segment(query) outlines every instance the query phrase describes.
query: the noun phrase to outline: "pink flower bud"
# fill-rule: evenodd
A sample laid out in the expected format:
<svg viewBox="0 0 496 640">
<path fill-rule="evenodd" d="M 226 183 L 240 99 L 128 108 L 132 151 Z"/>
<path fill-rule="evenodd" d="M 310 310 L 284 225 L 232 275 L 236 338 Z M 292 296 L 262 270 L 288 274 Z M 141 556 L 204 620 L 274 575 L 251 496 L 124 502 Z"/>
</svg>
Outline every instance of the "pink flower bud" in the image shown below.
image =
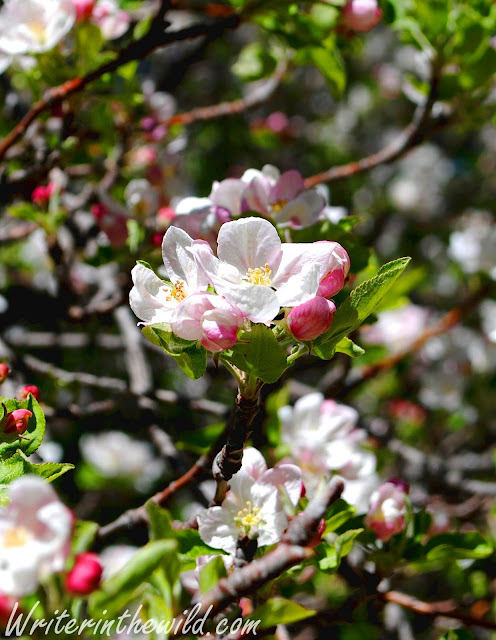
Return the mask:
<svg viewBox="0 0 496 640">
<path fill-rule="evenodd" d="M 10 371 L 9 366 L 4 363 L 0 363 L 0 384 L 3 384 L 8 377 L 10 373 Z"/>
<path fill-rule="evenodd" d="M 394 485 L 401 491 L 407 495 L 409 494 L 410 490 L 410 485 L 406 481 L 401 478 L 397 477 L 392 477 L 388 479 L 387 483 L 393 484 Z"/>
<path fill-rule="evenodd" d="M 364 522 L 376 535 L 380 540 L 387 542 L 394 535 L 402 531 L 405 527 L 406 501 L 406 493 L 402 490 L 393 482 L 387 482 L 382 485 L 372 494 L 368 513 L 364 520 Z"/>
<path fill-rule="evenodd" d="M 219 352 L 232 347 L 237 342 L 237 331 L 239 327 L 236 320 L 234 325 L 219 324 L 215 321 L 203 321 L 203 336 L 200 343 L 207 349 L 213 352 Z"/>
<path fill-rule="evenodd" d="M 373 28 L 382 18 L 382 12 L 376 0 L 348 0 L 342 11 L 342 21 L 345 26 L 354 31 L 361 32 L 366 32 Z"/>
<path fill-rule="evenodd" d="M 72 594 L 82 596 L 90 594 L 98 588 L 100 583 L 103 571 L 103 567 L 97 554 L 89 552 L 85 552 L 77 556 L 75 562 L 74 566 L 71 571 L 67 574 L 65 584 L 67 591 Z"/>
<path fill-rule="evenodd" d="M 40 392 L 37 386 L 33 385 L 25 385 L 18 390 L 17 395 L 17 401 L 23 401 L 28 399 L 29 394 L 33 395 L 36 400 L 39 400 Z"/>
<path fill-rule="evenodd" d="M 98 203 L 91 206 L 91 212 L 96 220 L 101 230 L 105 232 L 111 244 L 116 247 L 122 246 L 126 243 L 128 236 L 127 221 L 124 215 L 117 211 L 111 211 L 102 203 Z"/>
<path fill-rule="evenodd" d="M 16 607 L 17 602 L 15 599 L 0 592 L 0 627 L 5 627 L 7 626 L 13 611 Z M 15 615 L 14 620 L 20 613 L 19 608 L 18 607 Z"/>
<path fill-rule="evenodd" d="M 47 185 L 40 185 L 33 190 L 31 197 L 32 202 L 38 206 L 42 206 L 47 204 L 54 191 L 54 186 L 52 182 Z"/>
<path fill-rule="evenodd" d="M 71 0 L 76 10 L 76 22 L 88 21 L 92 16 L 95 5 L 95 0 Z"/>
<path fill-rule="evenodd" d="M 304 341 L 309 341 L 314 339 L 329 329 L 333 320 L 333 315 L 336 309 L 334 303 L 321 296 L 317 296 L 304 303 L 292 308 L 287 316 L 287 323 L 289 331 L 299 340 Z"/>
<path fill-rule="evenodd" d="M 5 434 L 16 434 L 20 436 L 27 430 L 29 420 L 32 416 L 32 412 L 25 409 L 17 409 L 4 416 L 3 420 L 2 420 Z"/>
</svg>

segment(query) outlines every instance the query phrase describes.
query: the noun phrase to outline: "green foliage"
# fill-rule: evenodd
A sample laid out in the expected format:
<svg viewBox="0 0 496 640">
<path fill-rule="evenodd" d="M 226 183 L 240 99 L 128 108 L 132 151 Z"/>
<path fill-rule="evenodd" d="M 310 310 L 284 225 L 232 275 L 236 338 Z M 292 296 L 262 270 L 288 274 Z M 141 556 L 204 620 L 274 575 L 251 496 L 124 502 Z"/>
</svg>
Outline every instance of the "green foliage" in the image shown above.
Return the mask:
<svg viewBox="0 0 496 640">
<path fill-rule="evenodd" d="M 356 509 L 354 506 L 350 505 L 344 500 L 340 498 L 331 506 L 326 514 L 325 520 L 326 522 L 326 528 L 323 535 L 327 535 L 327 534 L 335 531 L 344 525 L 356 513 Z"/>
<path fill-rule="evenodd" d="M 15 434 L 6 434 L 0 431 L 0 460 L 14 451 L 19 450 L 28 456 L 35 452 L 40 445 L 44 436 L 46 423 L 43 411 L 38 403 L 31 393 L 27 400 L 19 401 L 12 399 L 0 399 L 1 405 L 7 414 L 17 409 L 27 409 L 33 414 L 29 419 L 27 429 L 22 438 Z"/>
<path fill-rule="evenodd" d="M 411 258 L 400 258 L 381 267 L 374 277 L 362 283 L 352 291 L 349 297 L 338 308 L 334 316 L 333 324 L 327 332 L 312 342 L 312 351 L 322 359 L 329 359 L 335 352 L 337 345 L 350 333 L 359 327 L 374 310 L 406 267 Z"/>
<path fill-rule="evenodd" d="M 280 597 L 270 598 L 263 604 L 256 608 L 250 616 L 251 620 L 260 620 L 259 629 L 265 629 L 273 627 L 279 624 L 290 624 L 310 617 L 316 614 L 315 610 L 308 609 L 297 603 Z"/>
<path fill-rule="evenodd" d="M 170 331 L 169 325 L 153 325 L 155 326 L 144 327 L 142 331 L 144 336 L 151 342 L 159 346 L 169 355 L 173 357 L 177 365 L 192 379 L 197 379 L 203 376 L 206 370 L 206 359 L 207 353 L 204 347 L 193 341 L 187 341 L 177 337 Z"/>
<path fill-rule="evenodd" d="M 434 536 L 425 544 L 425 551 L 427 560 L 437 560 L 470 559 L 468 558 L 482 559 L 487 557 L 493 553 L 493 546 L 477 532 L 469 532 L 467 533 L 445 533 Z"/>
<path fill-rule="evenodd" d="M 250 331 L 242 331 L 237 342 L 232 349 L 232 354 L 228 359 L 237 367 L 255 377 L 267 382 L 276 382 L 281 376 L 287 365 L 285 350 L 277 340 L 270 328 L 258 323 L 252 327 Z"/>
<path fill-rule="evenodd" d="M 227 571 L 222 556 L 219 555 L 208 562 L 201 570 L 199 580 L 201 593 L 205 593 L 217 585 L 220 579 L 227 577 Z"/>
<path fill-rule="evenodd" d="M 346 556 L 352 549 L 356 538 L 363 532 L 363 529 L 350 529 L 337 537 L 332 545 L 326 542 L 321 543 L 318 548 L 319 555 L 324 556 L 319 558 L 318 563 L 320 570 L 325 571 L 334 571 L 338 568 L 342 558 Z"/>
</svg>

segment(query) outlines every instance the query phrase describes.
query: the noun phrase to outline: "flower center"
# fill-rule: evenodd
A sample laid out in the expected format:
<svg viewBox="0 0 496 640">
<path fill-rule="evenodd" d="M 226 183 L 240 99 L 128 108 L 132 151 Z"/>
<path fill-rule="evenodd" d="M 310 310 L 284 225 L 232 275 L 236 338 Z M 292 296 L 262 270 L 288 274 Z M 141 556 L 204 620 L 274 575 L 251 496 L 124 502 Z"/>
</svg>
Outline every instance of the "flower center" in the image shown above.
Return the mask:
<svg viewBox="0 0 496 640">
<path fill-rule="evenodd" d="M 283 199 L 275 202 L 271 204 L 271 208 L 273 213 L 277 214 L 278 213 L 285 207 L 289 200 Z"/>
<path fill-rule="evenodd" d="M 271 271 L 267 263 L 262 267 L 253 269 L 249 268 L 246 276 L 250 284 L 258 285 L 271 286 L 271 281 L 270 277 Z"/>
<path fill-rule="evenodd" d="M 6 530 L 4 534 L 3 541 L 3 548 L 23 547 L 28 541 L 30 537 L 29 533 L 26 528 L 22 527 L 13 527 Z"/>
<path fill-rule="evenodd" d="M 170 300 L 174 299 L 179 302 L 180 302 L 186 298 L 187 294 L 185 290 L 185 284 L 178 280 L 174 284 L 170 291 L 169 295 L 167 296 L 166 300 L 170 301 Z"/>
<path fill-rule="evenodd" d="M 32 34 L 35 39 L 39 44 L 44 44 L 46 37 L 46 33 L 44 27 L 40 24 L 36 22 L 29 23 L 29 28 Z"/>
<path fill-rule="evenodd" d="M 252 506 L 251 501 L 247 501 L 246 504 L 247 506 L 242 510 L 240 510 L 235 518 L 235 521 L 238 528 L 244 529 L 245 533 L 248 534 L 252 528 L 256 527 L 262 522 L 262 518 L 259 507 Z"/>
</svg>

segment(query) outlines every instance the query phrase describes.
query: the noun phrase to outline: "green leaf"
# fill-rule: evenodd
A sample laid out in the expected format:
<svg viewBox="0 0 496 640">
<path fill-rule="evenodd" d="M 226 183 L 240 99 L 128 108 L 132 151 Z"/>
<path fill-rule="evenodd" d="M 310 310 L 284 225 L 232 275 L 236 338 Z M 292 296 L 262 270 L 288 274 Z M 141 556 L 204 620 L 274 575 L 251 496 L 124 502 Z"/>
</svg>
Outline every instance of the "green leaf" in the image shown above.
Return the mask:
<svg viewBox="0 0 496 640">
<path fill-rule="evenodd" d="M 273 73 L 277 65 L 277 61 L 274 55 L 268 51 L 264 49 L 260 43 L 252 42 L 243 48 L 237 61 L 232 67 L 233 73 L 246 82 L 258 80 Z"/>
<path fill-rule="evenodd" d="M 169 512 L 165 509 L 162 508 L 152 501 L 147 501 L 146 506 L 149 519 L 150 540 L 156 540 L 174 538 L 174 532 L 172 528 L 170 516 Z"/>
<path fill-rule="evenodd" d="M 430 560 L 451 559 L 480 559 L 485 558 L 493 553 L 493 549 L 489 542 L 476 532 L 470 532 L 466 533 L 447 533 L 434 536 L 425 544 L 426 559 Z"/>
<path fill-rule="evenodd" d="M 170 325 L 155 325 L 145 328 L 143 332 L 146 338 L 154 344 L 158 344 L 168 355 L 172 356 L 180 368 L 192 379 L 197 379 L 203 376 L 206 370 L 206 357 L 207 353 L 204 347 L 192 341 L 187 341 L 179 338 L 170 331 Z M 169 330 L 163 328 L 167 326 Z"/>
<path fill-rule="evenodd" d="M 100 589 L 92 594 L 89 600 L 89 611 L 92 618 L 102 617 L 103 611 L 107 610 L 106 616 L 111 617 L 117 614 L 133 597 L 138 589 L 143 586 L 146 581 L 150 579 L 155 570 L 172 562 L 177 556 L 177 543 L 173 540 L 163 540 L 149 543 L 135 554 L 118 574 L 104 581 L 101 585 Z"/>
<path fill-rule="evenodd" d="M 346 87 L 346 72 L 342 58 L 336 46 L 329 46 L 325 48 L 317 47 L 307 49 L 307 53 L 310 62 L 314 64 L 323 76 L 333 94 L 338 97 L 342 95 Z"/>
<path fill-rule="evenodd" d="M 290 624 L 313 616 L 317 611 L 308 609 L 297 603 L 281 597 L 275 597 L 269 599 L 263 604 L 255 609 L 249 617 L 253 620 L 260 620 L 260 629 L 270 628 L 282 624 Z"/>
<path fill-rule="evenodd" d="M 0 459 L 14 451 L 19 450 L 23 451 L 26 455 L 30 455 L 36 451 L 44 438 L 46 420 L 43 411 L 38 403 L 31 393 L 27 400 L 21 401 L 10 399 L 2 400 L 7 412 L 11 412 L 17 409 L 28 409 L 33 415 L 29 418 L 27 430 L 20 439 L 16 433 L 8 435 L 4 433 L 0 433 Z"/>
<path fill-rule="evenodd" d="M 335 571 L 339 566 L 341 559 L 347 555 L 351 551 L 356 537 L 362 533 L 364 529 L 353 529 L 348 531 L 347 531 L 336 538 L 333 545 L 326 543 L 323 545 L 319 545 L 319 548 L 324 545 L 325 552 L 325 556 L 318 561 L 319 567 L 322 571 Z"/>
<path fill-rule="evenodd" d="M 348 298 L 340 305 L 335 314 L 332 326 L 327 332 L 315 340 L 312 345 L 312 351 L 322 359 L 329 359 L 334 354 L 336 347 L 348 334 L 357 329 L 374 310 L 409 263 L 410 258 L 401 258 L 382 266 L 374 277 L 362 283 L 352 291 Z"/>
<path fill-rule="evenodd" d="M 441 640 L 473 640 L 474 636 L 468 631 L 465 629 L 462 628 L 458 629 L 452 629 L 442 636 Z"/>
<path fill-rule="evenodd" d="M 277 381 L 285 370 L 287 365 L 285 349 L 277 341 L 271 329 L 261 324 L 255 324 L 250 331 L 245 331 L 241 333 L 238 341 L 232 349 L 232 355 L 229 360 L 241 370 L 245 371 L 262 380 L 269 383 Z"/>
<path fill-rule="evenodd" d="M 344 524 L 356 513 L 356 509 L 354 506 L 350 505 L 343 499 L 339 499 L 332 505 L 326 514 L 326 528 L 323 535 L 333 532 L 338 529 Z"/>
<path fill-rule="evenodd" d="M 99 529 L 99 525 L 95 522 L 78 520 L 75 524 L 72 539 L 72 551 L 75 556 L 86 551 L 90 548 L 94 541 Z"/>
<path fill-rule="evenodd" d="M 27 474 L 34 474 L 44 478 L 49 482 L 54 480 L 66 472 L 74 468 L 74 465 L 66 463 L 47 463 L 37 464 L 31 463 L 21 451 L 17 450 L 14 454 L 0 462 L 0 505 L 7 503 L 7 485 L 17 478 Z"/>
<path fill-rule="evenodd" d="M 178 549 L 181 556 L 188 559 L 193 560 L 202 555 L 218 553 L 218 550 L 212 548 L 205 544 L 200 537 L 198 530 L 188 529 L 181 530 L 175 531 L 175 538 L 179 545 Z"/>
<path fill-rule="evenodd" d="M 218 555 L 211 560 L 201 569 L 199 578 L 200 590 L 202 594 L 205 593 L 218 584 L 220 579 L 227 577 L 227 573 L 224 561 L 222 556 Z"/>
<path fill-rule="evenodd" d="M 348 338 L 343 338 L 336 346 L 336 352 L 344 353 L 345 354 L 352 358 L 358 357 L 364 354 L 365 350 L 361 347 Z"/>
</svg>

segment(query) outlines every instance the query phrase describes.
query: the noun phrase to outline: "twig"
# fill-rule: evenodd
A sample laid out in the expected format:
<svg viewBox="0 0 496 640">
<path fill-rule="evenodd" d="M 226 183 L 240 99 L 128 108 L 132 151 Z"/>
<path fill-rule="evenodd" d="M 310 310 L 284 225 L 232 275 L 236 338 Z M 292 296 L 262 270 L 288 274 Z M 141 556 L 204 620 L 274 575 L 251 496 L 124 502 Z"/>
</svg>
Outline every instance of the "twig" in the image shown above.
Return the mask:
<svg viewBox="0 0 496 640">
<path fill-rule="evenodd" d="M 143 340 L 141 332 L 136 330 L 135 322 L 131 314 L 129 307 L 126 305 L 116 309 L 114 313 L 115 320 L 118 325 L 125 344 L 125 352 L 126 368 L 129 373 L 130 385 L 130 389 L 133 394 L 139 395 L 151 392 L 153 382 L 152 377 L 152 373 L 143 348 Z"/>
<path fill-rule="evenodd" d="M 424 104 L 417 109 L 412 121 L 403 131 L 394 142 L 375 153 L 356 161 L 332 168 L 305 179 L 305 187 L 310 188 L 320 183 L 336 181 L 368 171 L 382 164 L 390 163 L 401 157 L 410 150 L 424 141 L 427 136 L 425 129 L 428 125 L 437 96 L 441 72 L 441 68 L 434 63 L 432 69 L 432 73 L 429 93 Z"/>
<path fill-rule="evenodd" d="M 195 24 L 182 30 L 170 32 L 165 31 L 166 25 L 163 21 L 163 4 L 159 12 L 153 21 L 148 32 L 142 37 L 121 51 L 116 58 L 81 77 L 77 77 L 67 81 L 59 86 L 48 89 L 40 100 L 33 105 L 28 112 L 4 139 L 0 143 L 0 160 L 3 159 L 8 149 L 14 145 L 25 133 L 30 124 L 34 121 L 44 112 L 73 94 L 79 92 L 89 84 L 107 74 L 115 71 L 126 63 L 143 58 L 156 49 L 170 44 L 203 36 L 218 37 L 227 29 L 236 28 L 239 23 L 238 15 L 232 15 L 213 21 Z"/>
<path fill-rule="evenodd" d="M 199 120 L 208 120 L 228 115 L 232 115 L 240 113 L 266 101 L 274 92 L 282 79 L 286 70 L 286 65 L 280 64 L 272 77 L 257 84 L 247 96 L 236 100 L 203 107 L 196 108 L 190 111 L 176 114 L 162 121 L 165 126 L 171 126 L 179 124 L 183 125 L 187 125 Z"/>
<path fill-rule="evenodd" d="M 213 503 L 218 504 L 222 503 L 226 495 L 229 480 L 241 467 L 244 446 L 251 433 L 251 425 L 259 410 L 259 397 L 262 384 L 259 384 L 253 394 L 238 392 L 235 408 L 230 426 L 226 443 L 215 459 L 213 466 L 213 476 L 217 483 L 216 492 Z"/>
<path fill-rule="evenodd" d="M 488 629 L 496 630 L 496 622 L 476 617 L 460 611 L 456 602 L 450 600 L 431 603 L 419 600 L 412 596 L 396 591 L 390 591 L 378 595 L 387 602 L 393 602 L 414 612 L 422 615 L 435 616 L 442 616 L 458 620 L 469 626 L 477 626 Z"/>
</svg>

